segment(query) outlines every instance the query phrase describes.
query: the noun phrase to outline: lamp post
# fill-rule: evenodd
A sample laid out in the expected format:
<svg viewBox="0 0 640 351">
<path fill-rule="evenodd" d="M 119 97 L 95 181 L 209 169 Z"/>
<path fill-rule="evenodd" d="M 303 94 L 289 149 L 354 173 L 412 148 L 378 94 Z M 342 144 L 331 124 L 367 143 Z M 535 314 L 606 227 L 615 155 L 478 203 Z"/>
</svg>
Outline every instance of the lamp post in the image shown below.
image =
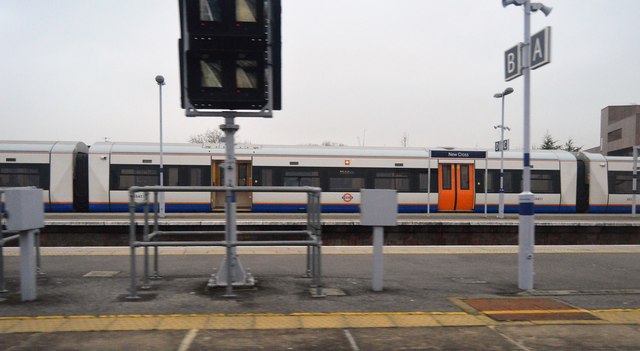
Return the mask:
<svg viewBox="0 0 640 351">
<path fill-rule="evenodd" d="M 500 170 L 499 199 L 499 203 L 498 218 L 503 219 L 504 217 L 504 129 L 511 130 L 504 125 L 504 97 L 509 94 L 513 93 L 514 89 L 508 86 L 502 93 L 498 93 L 494 94 L 494 98 L 501 98 L 502 102 L 501 123 L 499 126 L 495 126 L 494 129 L 500 128 L 501 132 L 500 144 L 499 144 L 501 156 L 500 163 Z"/>
<path fill-rule="evenodd" d="M 523 191 L 519 196 L 519 220 L 518 241 L 519 245 L 518 262 L 518 287 L 523 290 L 532 290 L 533 286 L 534 264 L 533 260 L 535 237 L 534 200 L 534 195 L 531 191 L 530 142 L 530 67 L 531 63 L 530 32 L 530 13 L 541 10 L 547 17 L 552 9 L 540 3 L 531 3 L 530 0 L 502 0 L 503 7 L 510 5 L 523 6 L 524 12 L 524 40 L 522 56 L 522 65 L 524 81 L 524 121 L 523 125 L 524 135 L 523 142 L 524 146 L 523 157 Z"/>
<path fill-rule="evenodd" d="M 163 132 L 162 109 L 162 86 L 165 85 L 164 78 L 162 75 L 158 75 L 154 78 L 159 87 L 159 126 L 160 136 L 159 134 L 160 142 L 160 155 L 159 178 L 159 185 L 163 187 L 164 179 L 163 151 Z M 158 195 L 159 207 L 159 217 L 164 218 L 165 216 L 165 201 L 164 192 L 160 192 Z"/>
</svg>

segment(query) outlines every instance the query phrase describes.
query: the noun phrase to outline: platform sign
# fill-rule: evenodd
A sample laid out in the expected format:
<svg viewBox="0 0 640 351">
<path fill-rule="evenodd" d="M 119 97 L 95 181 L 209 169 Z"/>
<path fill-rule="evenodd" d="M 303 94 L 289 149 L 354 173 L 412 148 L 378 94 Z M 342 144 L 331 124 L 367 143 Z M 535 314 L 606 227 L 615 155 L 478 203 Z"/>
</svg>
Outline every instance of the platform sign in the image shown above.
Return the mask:
<svg viewBox="0 0 640 351">
<path fill-rule="evenodd" d="M 505 51 L 505 81 L 509 81 L 518 77 L 523 74 L 522 69 L 522 61 L 521 56 L 523 43 L 518 43 L 517 45 Z"/>
<path fill-rule="evenodd" d="M 431 150 L 431 157 L 434 158 L 486 158 L 486 151 L 472 151 L 454 150 L 448 151 L 450 150 Z"/>
<path fill-rule="evenodd" d="M 502 141 L 502 148 L 500 148 L 500 141 L 496 141 L 495 144 L 495 152 L 501 151 L 502 150 L 506 151 L 509 150 L 509 139 L 507 139 Z"/>
<path fill-rule="evenodd" d="M 542 30 L 535 34 L 531 38 L 531 69 L 535 69 L 544 65 L 550 63 L 550 53 L 551 27 L 547 26 Z"/>
</svg>

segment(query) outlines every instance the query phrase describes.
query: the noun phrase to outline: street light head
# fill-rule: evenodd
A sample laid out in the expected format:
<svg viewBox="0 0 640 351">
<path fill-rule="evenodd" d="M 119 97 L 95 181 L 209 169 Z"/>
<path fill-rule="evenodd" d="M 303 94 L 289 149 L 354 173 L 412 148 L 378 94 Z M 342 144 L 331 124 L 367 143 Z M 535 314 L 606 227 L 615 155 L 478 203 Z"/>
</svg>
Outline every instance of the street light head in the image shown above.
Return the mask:
<svg viewBox="0 0 640 351">
<path fill-rule="evenodd" d="M 158 75 L 155 77 L 155 81 L 159 84 L 157 85 L 162 85 L 166 84 L 164 82 L 164 77 L 162 75 Z"/>
<path fill-rule="evenodd" d="M 502 0 L 502 4 L 504 8 L 505 7 L 512 4 L 518 6 L 520 6 L 524 4 L 525 2 L 525 0 Z"/>
<path fill-rule="evenodd" d="M 545 16 L 547 16 L 551 13 L 552 9 L 552 8 L 541 3 L 532 3 L 531 6 L 531 11 L 535 11 L 539 10 L 543 12 Z"/>
<path fill-rule="evenodd" d="M 511 87 L 507 87 L 502 94 L 503 96 L 508 95 L 514 92 L 514 89 Z"/>
</svg>

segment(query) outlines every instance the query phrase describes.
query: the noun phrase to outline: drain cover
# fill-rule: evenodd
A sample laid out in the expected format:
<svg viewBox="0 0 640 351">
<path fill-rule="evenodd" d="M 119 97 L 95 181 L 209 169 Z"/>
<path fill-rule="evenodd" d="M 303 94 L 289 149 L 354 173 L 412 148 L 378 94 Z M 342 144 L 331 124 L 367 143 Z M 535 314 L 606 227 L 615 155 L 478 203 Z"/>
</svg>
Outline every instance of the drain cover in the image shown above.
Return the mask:
<svg viewBox="0 0 640 351">
<path fill-rule="evenodd" d="M 85 277 L 113 277 L 121 272 L 119 271 L 91 271 L 86 274 L 82 276 Z"/>
<path fill-rule="evenodd" d="M 544 320 L 548 321 L 553 320 L 598 320 L 598 318 L 586 311 L 549 298 L 498 298 L 494 299 L 463 299 L 462 301 L 479 312 L 488 316 L 497 321 L 529 321 Z"/>
</svg>

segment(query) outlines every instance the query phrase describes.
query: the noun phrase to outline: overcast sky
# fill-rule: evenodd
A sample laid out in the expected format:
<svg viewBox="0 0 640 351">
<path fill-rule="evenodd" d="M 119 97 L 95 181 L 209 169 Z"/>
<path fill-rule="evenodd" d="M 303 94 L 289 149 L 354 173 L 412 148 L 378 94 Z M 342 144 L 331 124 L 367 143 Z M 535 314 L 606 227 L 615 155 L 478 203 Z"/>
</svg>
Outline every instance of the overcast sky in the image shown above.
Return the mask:
<svg viewBox="0 0 640 351">
<path fill-rule="evenodd" d="M 263 144 L 321 144 L 324 140 L 356 146 L 401 146 L 401 140 L 406 134 L 409 146 L 492 148 L 500 133 L 492 127 L 500 123 L 500 101 L 492 96 L 511 85 L 516 91 L 506 98 L 506 123 L 512 148 L 523 147 L 523 77 L 504 82 L 503 52 L 523 39 L 523 12 L 521 7 L 502 7 L 500 0 L 282 0 L 283 86 L 283 108 L 271 119 L 238 118 L 240 141 Z M 45 140 L 80 140 L 89 144 L 108 138 L 113 141 L 158 141 L 158 87 L 154 79 L 159 73 L 165 77 L 164 100 L 164 142 L 186 142 L 190 136 L 220 126 L 221 118 L 186 118 L 180 107 L 178 52 L 179 25 L 178 0 L 1 0 L 0 9 L 0 139 Z M 532 72 L 532 143 L 539 145 L 546 131 L 562 143 L 572 137 L 578 146 L 599 146 L 600 111 L 606 106 L 640 103 L 640 0 L 544 0 L 554 11 L 546 18 L 541 12 L 532 14 L 532 35 L 546 26 L 552 26 L 552 62 Z"/>
</svg>

